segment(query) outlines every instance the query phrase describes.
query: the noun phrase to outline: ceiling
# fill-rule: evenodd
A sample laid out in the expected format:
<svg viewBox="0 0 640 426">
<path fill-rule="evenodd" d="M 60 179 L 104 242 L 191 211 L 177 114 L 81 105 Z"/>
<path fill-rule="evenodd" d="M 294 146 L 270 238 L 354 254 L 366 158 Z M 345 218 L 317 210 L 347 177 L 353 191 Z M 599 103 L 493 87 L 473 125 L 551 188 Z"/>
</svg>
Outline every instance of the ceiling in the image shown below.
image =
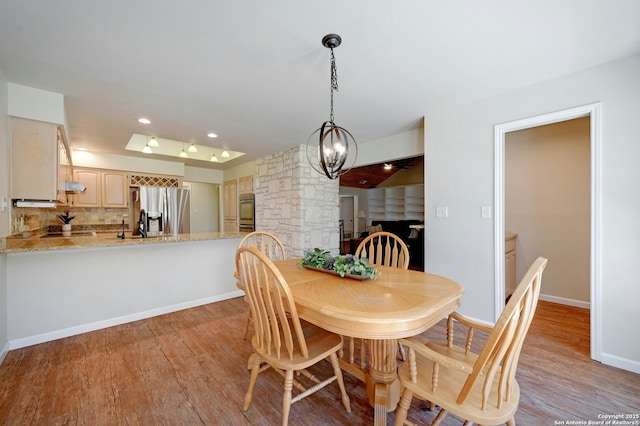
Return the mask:
<svg viewBox="0 0 640 426">
<path fill-rule="evenodd" d="M 407 0 L 399 2 L 368 0 L 306 2 L 293 0 L 197 1 L 114 0 L 106 2 L 82 2 L 67 0 L 3 0 L 0 16 L 0 71 L 8 81 L 65 95 L 67 134 L 73 148 L 85 147 L 97 152 L 168 159 L 162 156 L 124 150 L 133 133 L 247 153 L 224 163 L 172 158 L 188 165 L 223 169 L 302 144 L 329 116 L 329 51 L 320 44 L 324 34 L 337 33 L 342 37 L 342 45 L 335 49 L 339 88 L 334 98 L 336 123 L 350 130 L 364 150 L 367 142 L 420 127 L 423 117 L 433 111 L 485 98 L 640 52 L 640 2 L 636 0 L 530 0 L 515 2 L 510 0 L 478 1 Z M 137 123 L 138 117 L 149 117 L 151 125 Z M 216 132 L 218 138 L 207 138 L 208 132 Z"/>
<path fill-rule="evenodd" d="M 413 171 L 414 168 L 423 172 L 423 156 L 406 158 L 351 168 L 348 172 L 340 177 L 340 187 L 346 187 L 368 189 L 377 187 L 388 179 L 395 175 L 409 171 Z M 402 184 L 408 184 L 404 180 Z"/>
</svg>

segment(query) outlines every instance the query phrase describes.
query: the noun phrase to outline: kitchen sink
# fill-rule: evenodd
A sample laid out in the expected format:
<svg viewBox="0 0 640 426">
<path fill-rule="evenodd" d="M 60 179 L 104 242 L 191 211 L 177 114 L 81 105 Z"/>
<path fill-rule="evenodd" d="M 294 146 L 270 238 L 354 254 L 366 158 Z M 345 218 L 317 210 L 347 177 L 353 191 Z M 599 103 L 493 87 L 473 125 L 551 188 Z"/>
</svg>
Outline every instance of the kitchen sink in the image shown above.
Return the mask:
<svg viewBox="0 0 640 426">
<path fill-rule="evenodd" d="M 65 238 L 72 237 L 79 237 L 96 236 L 95 232 L 89 231 L 79 231 L 75 232 L 68 233 L 58 232 L 50 232 L 41 236 L 40 238 L 52 238 L 67 237 Z"/>
</svg>

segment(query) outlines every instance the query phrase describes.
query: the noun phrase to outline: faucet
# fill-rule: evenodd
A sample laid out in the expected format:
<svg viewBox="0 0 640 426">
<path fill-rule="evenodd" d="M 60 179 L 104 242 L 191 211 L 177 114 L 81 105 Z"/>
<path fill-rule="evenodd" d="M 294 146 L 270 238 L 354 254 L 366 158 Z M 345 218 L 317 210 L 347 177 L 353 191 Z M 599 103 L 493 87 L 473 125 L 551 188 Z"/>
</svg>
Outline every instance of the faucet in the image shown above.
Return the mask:
<svg viewBox="0 0 640 426">
<path fill-rule="evenodd" d="M 122 233 L 117 235 L 117 238 L 123 239 L 124 241 L 125 237 L 125 222 L 123 218 L 122 223 Z"/>
<path fill-rule="evenodd" d="M 141 236 L 142 238 L 146 238 L 147 236 L 145 220 L 145 213 L 144 209 L 141 209 L 140 213 L 140 217 L 138 223 L 137 222 L 138 228 L 138 232 Z"/>
</svg>

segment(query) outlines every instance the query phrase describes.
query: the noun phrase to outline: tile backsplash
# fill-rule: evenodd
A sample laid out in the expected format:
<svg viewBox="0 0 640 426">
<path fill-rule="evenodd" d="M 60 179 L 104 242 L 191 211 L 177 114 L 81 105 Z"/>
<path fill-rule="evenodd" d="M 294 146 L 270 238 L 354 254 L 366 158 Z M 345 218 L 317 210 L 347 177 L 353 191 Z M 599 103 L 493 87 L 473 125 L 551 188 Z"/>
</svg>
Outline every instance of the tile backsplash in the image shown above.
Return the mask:
<svg viewBox="0 0 640 426">
<path fill-rule="evenodd" d="M 73 225 L 81 225 L 85 228 L 95 227 L 98 229 L 106 225 L 121 225 L 123 218 L 127 224 L 128 209 L 102 208 L 79 208 L 59 207 L 55 209 L 23 208 L 14 207 L 12 210 L 11 225 L 11 235 L 15 234 L 43 229 L 53 225 L 62 225 L 62 221 L 57 217 L 68 210 L 70 216 L 75 216 L 71 223 Z"/>
</svg>

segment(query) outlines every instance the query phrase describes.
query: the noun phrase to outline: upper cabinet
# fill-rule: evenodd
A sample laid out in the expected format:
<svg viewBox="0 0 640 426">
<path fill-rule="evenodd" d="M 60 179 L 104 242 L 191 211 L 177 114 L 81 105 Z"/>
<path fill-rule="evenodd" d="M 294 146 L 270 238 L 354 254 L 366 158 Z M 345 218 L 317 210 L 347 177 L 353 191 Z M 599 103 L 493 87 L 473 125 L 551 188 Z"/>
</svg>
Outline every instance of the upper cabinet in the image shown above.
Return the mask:
<svg viewBox="0 0 640 426">
<path fill-rule="evenodd" d="M 81 193 L 75 194 L 73 205 L 77 207 L 95 207 L 118 208 L 124 208 L 128 206 L 128 177 L 126 172 L 108 170 L 86 169 L 74 169 L 73 174 L 74 181 L 78 182 L 85 186 L 86 190 Z"/>
<path fill-rule="evenodd" d="M 237 193 L 238 189 L 236 180 L 224 182 L 224 219 L 229 220 L 237 220 L 237 212 L 238 198 Z"/>
<path fill-rule="evenodd" d="M 237 216 L 238 202 L 238 184 L 237 180 L 233 180 L 224 182 L 223 189 L 224 187 L 224 226 L 223 228 L 225 232 L 237 232 L 238 228 L 238 220 Z"/>
<path fill-rule="evenodd" d="M 246 176 L 248 177 L 239 178 L 238 183 L 238 190 L 239 194 L 252 194 L 253 192 L 253 176 Z"/>
<path fill-rule="evenodd" d="M 55 124 L 20 118 L 12 117 L 11 122 L 11 199 L 59 201 L 66 204 L 66 196 L 64 188 L 64 175 L 61 175 L 64 168 L 68 164 L 67 149 L 61 126 Z"/>
<path fill-rule="evenodd" d="M 126 172 L 116 171 L 103 171 L 101 179 L 102 187 L 102 207 L 119 208 L 123 208 L 128 206 L 128 186 L 129 188 L 128 176 Z"/>
</svg>

